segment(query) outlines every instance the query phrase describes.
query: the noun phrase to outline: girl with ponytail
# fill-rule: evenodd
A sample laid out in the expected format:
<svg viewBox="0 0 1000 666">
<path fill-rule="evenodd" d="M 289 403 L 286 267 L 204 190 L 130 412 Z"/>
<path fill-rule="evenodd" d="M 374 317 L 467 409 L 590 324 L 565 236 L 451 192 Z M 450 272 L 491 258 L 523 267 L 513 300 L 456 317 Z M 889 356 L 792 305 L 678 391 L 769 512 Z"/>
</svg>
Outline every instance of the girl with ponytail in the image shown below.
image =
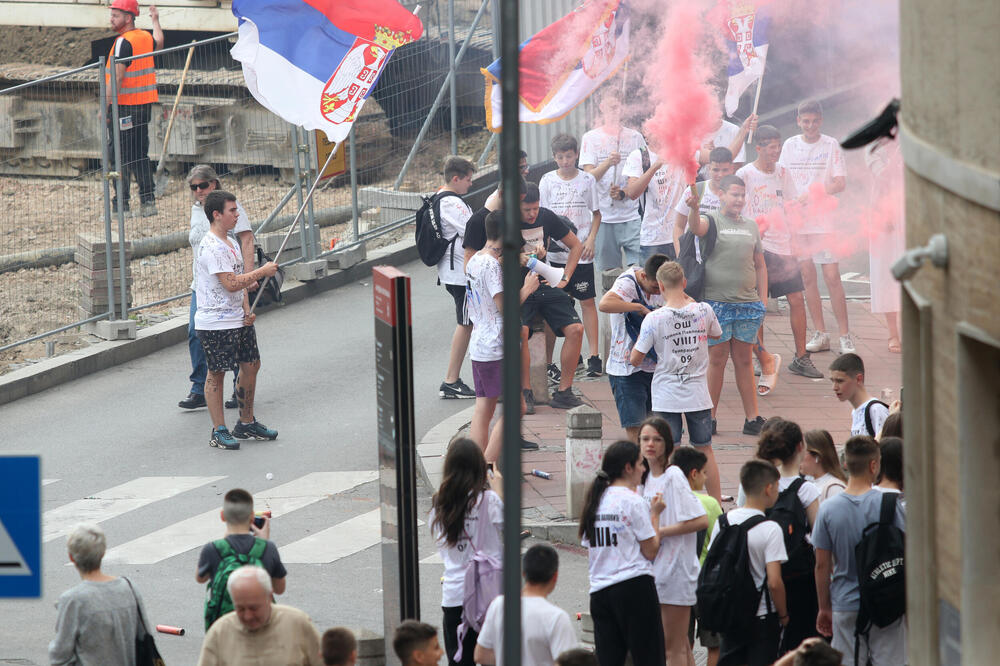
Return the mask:
<svg viewBox="0 0 1000 666">
<path fill-rule="evenodd" d="M 579 535 L 589 554 L 590 610 L 594 624 L 594 640 L 596 655 L 601 666 L 621 666 L 630 652 L 635 666 L 662 666 L 665 660 L 663 632 L 659 614 L 659 604 L 651 566 L 660 546 L 657 530 L 664 507 L 662 497 L 655 497 L 649 505 L 635 492 L 645 470 L 640 459 L 640 449 L 633 441 L 620 440 L 611 445 L 604 454 L 601 467 L 587 492 L 581 517 Z"/>
</svg>

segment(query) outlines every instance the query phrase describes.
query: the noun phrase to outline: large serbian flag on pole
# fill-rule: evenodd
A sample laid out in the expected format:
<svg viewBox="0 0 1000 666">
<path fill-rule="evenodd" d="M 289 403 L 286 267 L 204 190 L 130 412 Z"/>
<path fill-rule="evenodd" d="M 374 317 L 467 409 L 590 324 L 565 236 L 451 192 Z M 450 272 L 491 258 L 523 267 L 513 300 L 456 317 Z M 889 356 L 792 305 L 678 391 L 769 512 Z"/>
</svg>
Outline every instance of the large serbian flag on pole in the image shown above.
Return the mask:
<svg viewBox="0 0 1000 666">
<path fill-rule="evenodd" d="M 395 48 L 420 38 L 423 28 L 419 19 L 393 0 L 233 0 L 232 10 L 239 20 L 238 39 L 231 56 L 241 62 L 248 89 L 260 104 L 291 123 L 310 129 L 323 130 L 332 143 L 344 140 Z"/>
<path fill-rule="evenodd" d="M 751 84 L 760 80 L 763 75 L 768 48 L 767 32 L 769 20 L 762 10 L 754 7 L 754 3 L 743 0 L 737 0 L 731 3 L 731 13 L 726 25 L 726 37 L 729 53 L 728 76 L 728 85 L 725 98 L 725 108 L 727 116 L 732 116 L 737 110 L 741 97 Z"/>
<path fill-rule="evenodd" d="M 558 121 L 589 96 L 625 62 L 629 54 L 629 16 L 623 0 L 586 0 L 581 6 L 523 42 L 520 47 L 520 104 L 519 117 L 521 122 L 543 124 Z M 500 132 L 502 122 L 501 87 L 501 62 L 499 58 L 482 71 L 486 80 L 485 106 L 488 130 Z"/>
</svg>

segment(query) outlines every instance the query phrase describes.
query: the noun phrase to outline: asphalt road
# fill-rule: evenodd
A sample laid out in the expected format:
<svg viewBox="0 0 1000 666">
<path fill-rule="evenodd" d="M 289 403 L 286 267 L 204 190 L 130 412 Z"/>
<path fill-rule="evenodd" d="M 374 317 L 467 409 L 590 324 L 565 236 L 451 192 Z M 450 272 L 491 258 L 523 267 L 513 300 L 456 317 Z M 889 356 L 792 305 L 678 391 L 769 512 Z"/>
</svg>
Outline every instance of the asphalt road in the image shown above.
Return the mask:
<svg viewBox="0 0 1000 666">
<path fill-rule="evenodd" d="M 205 409 L 188 412 L 175 407 L 188 391 L 189 360 L 185 343 L 0 407 L 4 450 L 42 454 L 44 480 L 43 599 L 28 601 L 0 600 L 0 663 L 47 664 L 47 644 L 53 635 L 58 595 L 79 582 L 75 569 L 67 563 L 65 534 L 81 519 L 99 521 L 109 537 L 105 572 L 129 577 L 144 596 L 151 623 L 185 627 L 185 637 L 158 636 L 158 644 L 168 664 L 195 664 L 201 640 L 204 587 L 194 581 L 199 545 L 224 533 L 218 514 L 222 494 L 232 487 L 244 487 L 277 512 L 271 529 L 289 569 L 287 591 L 279 600 L 308 611 L 320 629 L 340 624 L 382 632 L 381 573 L 377 531 L 378 489 L 376 479 L 374 344 L 371 283 L 368 279 L 265 314 L 257 324 L 262 360 L 256 403 L 258 419 L 281 432 L 275 442 L 244 442 L 241 451 L 223 451 L 208 447 L 210 424 Z M 443 419 L 472 403 L 438 398 L 453 327 L 453 302 L 435 282 L 433 271 L 416 262 L 401 268 L 414 276 L 412 285 L 416 423 L 418 438 Z M 426 620 L 440 624 L 439 564 L 429 561 L 420 566 Z M 434 548 L 422 529 L 420 555 L 433 558 Z M 575 612 L 587 597 L 577 589 L 566 602 Z M 586 581 L 585 559 L 566 551 L 575 558 L 580 581 Z M 430 493 L 423 487 L 420 500 L 425 511 Z M 471 384 L 468 364 L 462 375 Z"/>
</svg>

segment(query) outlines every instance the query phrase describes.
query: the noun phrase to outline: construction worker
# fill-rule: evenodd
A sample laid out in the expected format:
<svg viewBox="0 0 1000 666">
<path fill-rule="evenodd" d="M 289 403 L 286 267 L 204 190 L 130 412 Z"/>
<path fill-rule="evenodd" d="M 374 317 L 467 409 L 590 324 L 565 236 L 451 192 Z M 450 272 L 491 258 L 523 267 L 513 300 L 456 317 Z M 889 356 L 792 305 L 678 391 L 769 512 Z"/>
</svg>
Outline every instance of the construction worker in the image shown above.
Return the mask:
<svg viewBox="0 0 1000 666">
<path fill-rule="evenodd" d="M 112 203 L 114 212 L 118 211 L 119 202 L 125 212 L 129 211 L 129 191 L 131 176 L 135 177 L 139 189 L 142 217 L 157 215 L 153 177 L 148 153 L 149 145 L 148 133 L 152 104 L 158 101 L 153 57 L 149 55 L 114 64 L 118 91 L 117 100 L 124 192 L 117 193 Z M 152 36 L 148 31 L 136 29 L 134 22 L 139 13 L 137 0 L 113 0 L 110 11 L 110 25 L 119 36 L 114 40 L 109 55 L 119 59 L 145 55 L 162 48 L 164 39 L 156 7 L 150 4 L 149 11 L 153 26 Z M 113 117 L 109 108 L 108 119 L 108 154 L 114 156 L 114 136 L 111 132 Z M 111 82 L 109 61 L 107 74 L 107 106 L 111 105 L 114 99 Z"/>
</svg>

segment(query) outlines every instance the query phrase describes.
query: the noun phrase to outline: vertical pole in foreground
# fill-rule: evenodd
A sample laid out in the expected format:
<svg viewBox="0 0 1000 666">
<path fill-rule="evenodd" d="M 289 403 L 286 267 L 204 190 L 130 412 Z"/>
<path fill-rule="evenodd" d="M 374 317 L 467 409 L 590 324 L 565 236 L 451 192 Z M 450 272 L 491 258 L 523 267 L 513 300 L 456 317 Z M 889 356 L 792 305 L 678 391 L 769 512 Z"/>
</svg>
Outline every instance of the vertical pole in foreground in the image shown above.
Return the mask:
<svg viewBox="0 0 1000 666">
<path fill-rule="evenodd" d="M 110 196 L 110 172 L 107 140 L 102 142 L 101 150 L 102 154 L 101 162 L 103 191 L 103 213 L 105 224 L 105 252 L 107 283 L 108 309 L 108 319 L 113 321 L 115 308 L 113 262 L 112 254 L 113 242 L 111 226 Z M 107 82 L 105 77 L 106 67 L 105 56 L 100 56 L 99 61 L 99 70 L 100 129 L 100 134 L 103 138 L 110 127 L 107 104 Z M 119 283 L 124 288 L 125 284 Z"/>
<path fill-rule="evenodd" d="M 520 533 L 521 523 L 520 334 L 521 330 L 519 292 L 522 283 L 519 256 L 522 246 L 520 210 L 520 177 L 518 163 L 520 147 L 519 124 L 519 0 L 500 0 L 500 33 L 502 105 L 502 125 L 499 160 L 502 175 L 504 220 L 503 253 L 503 344 L 504 356 L 503 379 L 503 446 L 502 459 L 504 502 L 504 582 L 503 653 L 505 666 L 521 666 Z"/>
<path fill-rule="evenodd" d="M 119 83 L 117 79 L 116 60 L 113 53 L 109 57 L 109 66 L 111 86 L 111 99 L 112 123 L 111 134 L 113 138 L 113 146 L 115 170 L 117 174 L 117 189 L 116 200 L 117 204 L 119 271 L 120 282 L 119 289 L 121 293 L 120 304 L 120 310 L 117 314 L 117 318 L 121 320 L 127 319 L 128 315 L 126 271 L 128 267 L 126 261 L 125 248 L 124 201 L 127 193 L 125 174 L 126 165 L 122 162 L 122 148 L 121 143 L 119 106 L 118 102 L 119 90 Z M 107 268 L 110 281 L 113 274 L 111 264 Z"/>
<path fill-rule="evenodd" d="M 349 137 L 349 154 L 351 193 L 352 211 L 352 242 L 357 242 L 359 239 L 359 208 L 357 182 L 356 147 L 355 131 L 352 127 Z"/>
<path fill-rule="evenodd" d="M 457 105 L 456 82 L 455 26 L 455 0 L 449 0 L 448 16 L 449 24 L 449 56 L 450 84 L 450 122 L 451 154 L 454 155 L 458 153 L 457 138 Z"/>
</svg>

